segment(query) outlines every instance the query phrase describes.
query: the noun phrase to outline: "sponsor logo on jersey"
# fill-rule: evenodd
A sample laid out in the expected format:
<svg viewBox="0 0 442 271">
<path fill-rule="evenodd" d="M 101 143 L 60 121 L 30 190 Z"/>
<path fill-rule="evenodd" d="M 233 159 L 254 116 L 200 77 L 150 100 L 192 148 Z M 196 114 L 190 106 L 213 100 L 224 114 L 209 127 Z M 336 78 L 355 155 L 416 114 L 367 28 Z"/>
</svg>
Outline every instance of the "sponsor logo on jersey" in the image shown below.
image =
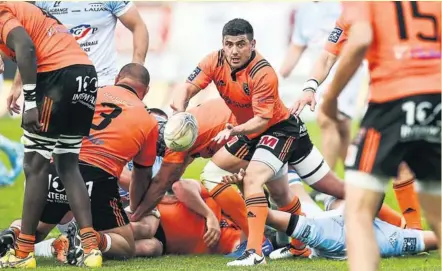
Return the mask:
<svg viewBox="0 0 442 271">
<path fill-rule="evenodd" d="M 89 6 L 84 9 L 85 12 L 95 12 L 106 11 L 106 9 L 107 8 L 103 7 L 103 5 L 104 4 L 96 2 L 98 3 L 90 3 Z"/>
<path fill-rule="evenodd" d="M 54 7 L 59 7 L 61 2 L 62 1 L 55 1 L 53 7 L 56 8 Z"/>
<path fill-rule="evenodd" d="M 262 145 L 272 149 L 276 149 L 275 148 L 279 140 L 278 138 L 269 135 L 265 135 L 263 136 L 262 136 L 258 144 L 258 146 Z"/>
<path fill-rule="evenodd" d="M 333 43 L 337 43 L 339 39 L 343 32 L 343 30 L 341 28 L 337 27 L 336 26 L 330 34 L 328 38 L 328 41 Z"/>
<path fill-rule="evenodd" d="M 188 79 L 189 81 L 193 81 L 199 74 L 201 72 L 201 68 L 197 66 L 193 72 L 189 75 Z"/>
<path fill-rule="evenodd" d="M 74 37 L 77 40 L 84 38 L 88 33 L 95 34 L 98 30 L 99 29 L 88 24 L 81 24 L 70 29 L 70 32 Z"/>
<path fill-rule="evenodd" d="M 250 91 L 249 87 L 247 83 L 243 83 L 243 90 L 245 94 L 249 96 L 250 95 Z"/>
</svg>

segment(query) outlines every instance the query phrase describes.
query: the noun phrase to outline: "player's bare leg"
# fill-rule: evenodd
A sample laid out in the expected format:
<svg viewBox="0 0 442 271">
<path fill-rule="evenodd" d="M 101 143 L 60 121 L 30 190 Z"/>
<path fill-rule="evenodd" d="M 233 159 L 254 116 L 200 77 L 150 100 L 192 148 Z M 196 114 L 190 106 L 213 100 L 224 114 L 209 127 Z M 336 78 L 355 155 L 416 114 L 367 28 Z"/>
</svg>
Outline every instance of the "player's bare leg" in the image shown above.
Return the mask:
<svg viewBox="0 0 442 271">
<path fill-rule="evenodd" d="M 378 246 L 376 242 L 373 225 L 373 221 L 378 211 L 384 196 L 384 191 L 387 180 L 375 177 L 367 173 L 356 171 L 346 171 L 346 205 L 345 209 L 346 237 L 348 256 L 348 261 L 350 270 L 367 271 L 373 271 L 378 270 L 380 259 L 380 254 Z"/>
<path fill-rule="evenodd" d="M 246 201 L 249 230 L 249 234 L 247 248 L 246 252 L 236 260 L 228 263 L 228 266 L 247 266 L 261 264 L 265 264 L 265 258 L 262 254 L 262 242 L 264 235 L 264 230 L 268 212 L 267 200 L 264 193 L 263 185 L 274 176 L 275 173 L 273 169 L 263 162 L 252 160 L 247 167 L 243 182 L 244 188 L 244 194 Z"/>
<path fill-rule="evenodd" d="M 331 119 L 324 114 L 321 109 L 319 109 L 317 118 L 319 126 L 321 130 L 322 152 L 324 158 L 331 168 L 334 169 L 339 158 L 344 162 L 346 154 L 350 141 L 350 130 L 351 120 L 347 118 L 340 120 L 336 121 Z"/>
<path fill-rule="evenodd" d="M 80 234 L 82 246 L 85 254 L 84 259 L 87 260 L 88 255 L 92 255 L 91 253 L 99 252 L 98 245 L 99 234 L 93 229 L 91 209 L 91 206 L 88 192 L 78 166 L 79 155 L 77 153 L 67 152 L 62 150 L 54 154 L 54 162 L 61 181 L 65 189 L 69 202 L 70 207 L 80 228 Z M 81 137 L 77 139 L 65 139 L 75 146 L 81 146 Z M 57 152 L 57 147 L 55 151 Z"/>
<path fill-rule="evenodd" d="M 36 237 L 36 232 L 39 220 L 44 208 L 46 201 L 46 196 L 48 192 L 47 179 L 49 168 L 49 160 L 52 150 L 55 146 L 56 140 L 41 137 L 37 135 L 32 135 L 25 132 L 24 140 L 25 142 L 24 169 L 26 180 L 23 208 L 23 225 L 15 243 L 15 253 L 13 257 L 7 254 L 4 256 L 5 261 L 11 261 L 11 258 L 17 257 L 13 261 L 17 262 L 17 266 L 32 268 L 36 268 L 36 262 L 34 254 Z M 43 146 L 41 150 L 37 150 L 33 148 L 39 140 L 43 141 Z"/>
<path fill-rule="evenodd" d="M 441 216 L 442 212 L 441 207 L 441 181 L 420 181 L 416 183 L 417 187 L 416 187 L 419 194 L 419 199 L 423 209 L 425 213 L 425 216 L 432 229 L 435 233 L 438 239 L 439 251 L 442 257 L 442 233 L 441 235 L 442 226 L 441 222 L 442 220 Z"/>
</svg>

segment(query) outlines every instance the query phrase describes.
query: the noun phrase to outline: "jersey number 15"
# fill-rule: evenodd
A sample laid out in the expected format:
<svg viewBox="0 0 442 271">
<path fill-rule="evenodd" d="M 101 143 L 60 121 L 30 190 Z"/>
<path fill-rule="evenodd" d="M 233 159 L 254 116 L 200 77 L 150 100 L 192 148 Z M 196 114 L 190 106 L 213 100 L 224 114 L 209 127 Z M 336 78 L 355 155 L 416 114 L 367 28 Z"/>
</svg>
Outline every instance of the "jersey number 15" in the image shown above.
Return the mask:
<svg viewBox="0 0 442 271">
<path fill-rule="evenodd" d="M 416 19 L 427 20 L 433 24 L 433 29 L 434 35 L 426 35 L 421 32 L 417 33 L 417 37 L 422 40 L 427 41 L 432 41 L 434 42 L 439 40 L 439 29 L 438 31 L 439 23 L 438 24 L 437 19 L 434 15 L 428 14 L 424 14 L 419 11 L 418 2 L 414 1 L 406 2 L 398 1 L 394 1 L 396 9 L 397 20 L 398 26 L 399 35 L 401 40 L 406 40 L 409 38 L 404 15 L 404 9 L 403 5 L 411 4 L 412 14 L 413 18 Z"/>
</svg>

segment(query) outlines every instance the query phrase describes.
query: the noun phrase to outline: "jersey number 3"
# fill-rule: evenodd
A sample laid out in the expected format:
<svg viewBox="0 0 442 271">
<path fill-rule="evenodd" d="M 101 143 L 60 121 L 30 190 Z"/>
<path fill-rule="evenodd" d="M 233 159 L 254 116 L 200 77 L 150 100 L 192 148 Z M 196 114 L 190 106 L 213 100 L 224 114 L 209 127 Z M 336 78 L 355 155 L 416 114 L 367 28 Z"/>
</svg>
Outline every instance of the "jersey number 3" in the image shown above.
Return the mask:
<svg viewBox="0 0 442 271">
<path fill-rule="evenodd" d="M 106 128 L 112 121 L 114 119 L 119 116 L 122 112 L 122 108 L 112 103 L 101 103 L 101 106 L 106 107 L 112 108 L 113 110 L 109 113 L 103 113 L 105 112 L 100 113 L 100 116 L 104 118 L 103 119 L 98 125 L 93 124 L 91 125 L 91 129 L 96 130 L 102 130 Z"/>
<path fill-rule="evenodd" d="M 434 42 L 439 40 L 439 32 L 438 28 L 439 24 L 436 17 L 430 14 L 424 14 L 419 11 L 418 2 L 414 1 L 409 2 L 395 1 L 395 5 L 396 9 L 397 19 L 399 34 L 401 40 L 405 40 L 409 39 L 406 24 L 406 19 L 404 15 L 404 9 L 403 5 L 411 4 L 412 13 L 413 19 L 425 20 L 433 24 L 433 29 L 434 35 L 426 35 L 420 32 L 416 34 L 418 38 L 425 41 L 432 41 Z"/>
</svg>

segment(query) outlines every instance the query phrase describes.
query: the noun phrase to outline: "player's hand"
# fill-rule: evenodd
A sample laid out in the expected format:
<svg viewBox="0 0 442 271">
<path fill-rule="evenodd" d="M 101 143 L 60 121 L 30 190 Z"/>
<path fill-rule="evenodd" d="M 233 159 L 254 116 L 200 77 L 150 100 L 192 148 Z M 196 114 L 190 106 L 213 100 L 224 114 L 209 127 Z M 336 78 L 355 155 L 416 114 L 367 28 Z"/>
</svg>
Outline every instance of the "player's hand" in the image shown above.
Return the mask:
<svg viewBox="0 0 442 271">
<path fill-rule="evenodd" d="M 239 172 L 232 175 L 227 176 L 223 176 L 223 178 L 222 182 L 228 184 L 237 184 L 235 185 L 241 184 L 244 178 L 245 174 L 245 170 L 241 168 Z"/>
<path fill-rule="evenodd" d="M 316 106 L 315 93 L 312 91 L 303 91 L 303 94 L 301 98 L 296 101 L 295 101 L 294 105 L 290 108 L 290 112 L 292 115 L 299 116 L 302 111 L 306 105 L 310 105 L 310 109 L 312 112 L 314 111 Z"/>
<path fill-rule="evenodd" d="M 218 144 L 222 143 L 223 141 L 227 141 L 232 135 L 232 131 L 234 126 L 232 124 L 228 123 L 227 122 L 225 129 L 219 132 L 212 140 L 213 141 L 214 141 Z"/>
<path fill-rule="evenodd" d="M 38 109 L 37 107 L 31 109 L 24 112 L 23 115 L 23 128 L 27 131 L 31 133 L 38 133 L 40 130 L 42 126 L 39 120 L 39 116 Z"/>
<path fill-rule="evenodd" d="M 331 119 L 336 120 L 338 120 L 338 106 L 337 98 L 329 97 L 328 95 L 324 95 L 323 97 L 323 101 L 321 107 L 321 109 L 325 115 Z"/>
<path fill-rule="evenodd" d="M 217 219 L 213 213 L 206 218 L 206 224 L 207 230 L 203 238 L 204 241 L 207 246 L 207 247 L 211 247 L 215 246 L 218 242 L 220 237 L 220 228 L 218 219 Z"/>
<path fill-rule="evenodd" d="M 7 108 L 11 116 L 14 114 L 12 113 L 20 114 L 21 108 L 18 104 L 17 102 L 21 94 L 21 88 L 12 88 L 7 98 Z"/>
</svg>

